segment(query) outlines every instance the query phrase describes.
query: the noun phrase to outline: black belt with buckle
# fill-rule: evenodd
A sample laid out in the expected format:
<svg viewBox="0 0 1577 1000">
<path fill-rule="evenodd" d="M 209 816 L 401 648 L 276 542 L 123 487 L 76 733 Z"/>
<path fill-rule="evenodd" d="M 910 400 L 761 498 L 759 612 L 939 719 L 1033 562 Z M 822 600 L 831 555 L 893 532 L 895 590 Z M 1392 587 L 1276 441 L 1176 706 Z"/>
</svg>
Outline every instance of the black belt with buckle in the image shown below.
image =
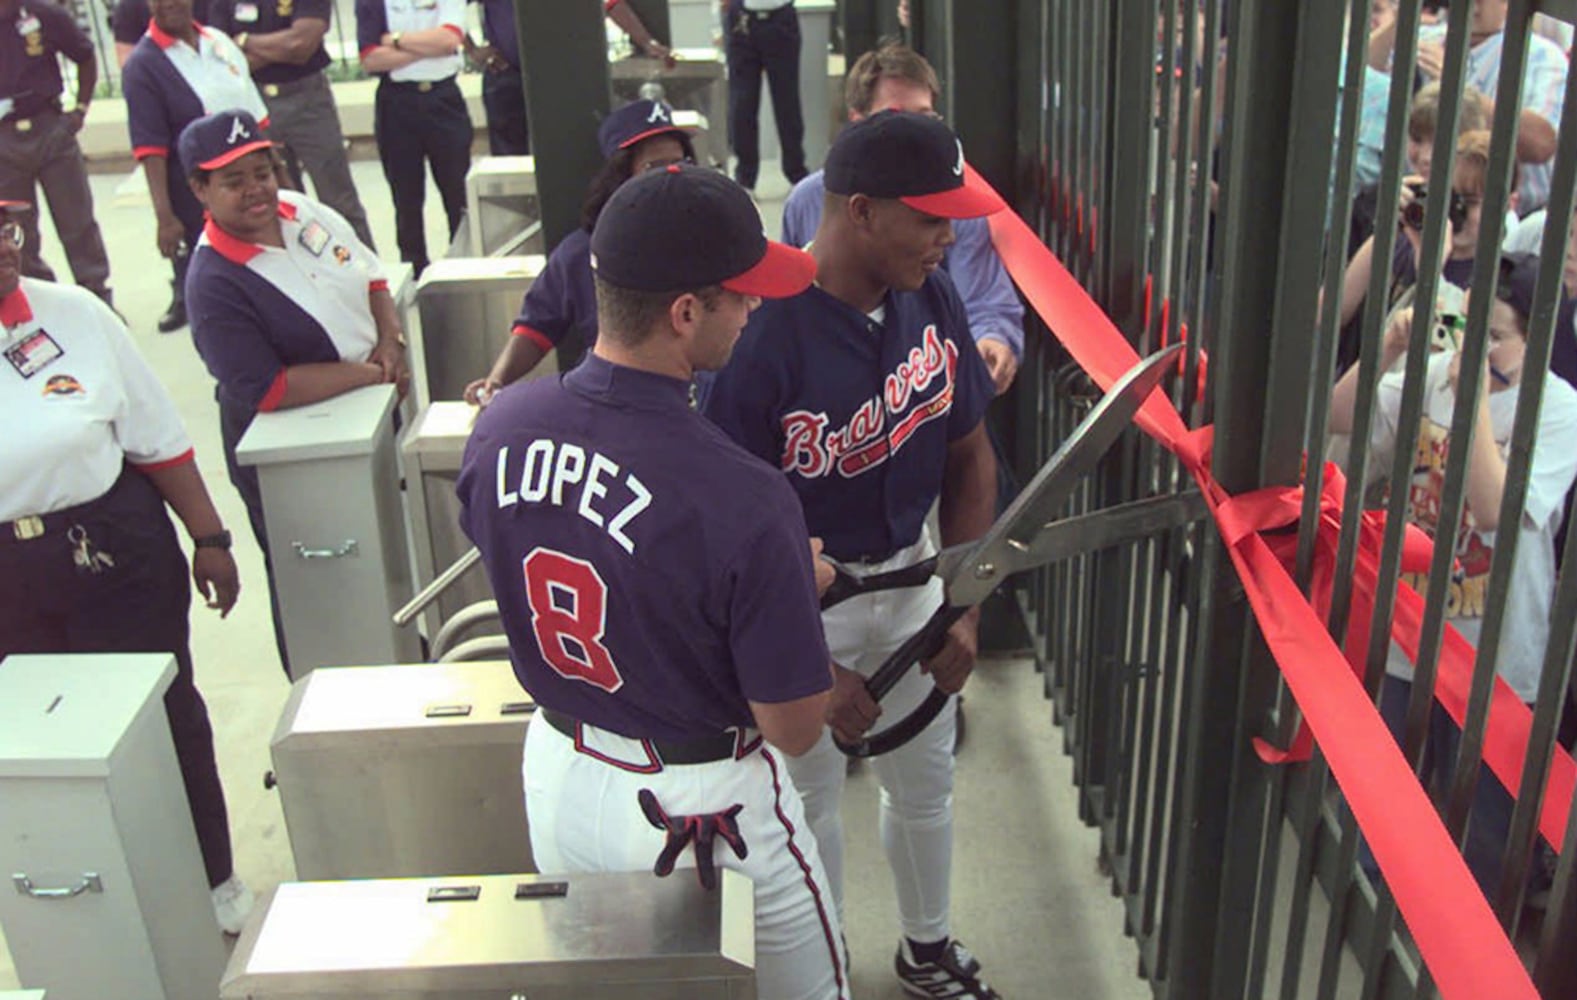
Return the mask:
<svg viewBox="0 0 1577 1000">
<path fill-rule="evenodd" d="M 663 765 L 701 764 L 734 759 L 738 744 L 737 735 L 731 732 L 684 741 L 643 740 Z M 578 733 L 583 723 L 565 714 L 539 705 L 537 715 L 562 734 L 579 742 Z"/>
<path fill-rule="evenodd" d="M 767 20 L 793 7 L 792 2 L 778 7 L 764 10 L 744 9 L 743 13 L 755 20 Z"/>
<path fill-rule="evenodd" d="M 441 85 L 451 83 L 456 79 L 452 76 L 433 81 L 397 81 L 386 78 L 385 83 L 390 86 L 405 89 L 413 89 L 422 93 L 429 92 Z"/>
<path fill-rule="evenodd" d="M 29 132 L 36 127 L 41 119 L 62 113 L 58 103 L 39 108 L 24 115 L 15 112 L 0 121 L 0 126 L 8 127 L 18 132 L 25 133 Z"/>
<path fill-rule="evenodd" d="M 321 83 L 323 75 L 322 71 L 315 71 L 290 80 L 267 83 L 260 86 L 265 97 L 270 98 L 285 96 L 309 89 L 313 89 L 313 85 Z"/>
<path fill-rule="evenodd" d="M 20 543 L 64 532 L 83 516 L 83 505 L 78 505 L 64 510 L 46 514 L 24 516 L 8 522 L 0 522 L 0 544 Z"/>
</svg>

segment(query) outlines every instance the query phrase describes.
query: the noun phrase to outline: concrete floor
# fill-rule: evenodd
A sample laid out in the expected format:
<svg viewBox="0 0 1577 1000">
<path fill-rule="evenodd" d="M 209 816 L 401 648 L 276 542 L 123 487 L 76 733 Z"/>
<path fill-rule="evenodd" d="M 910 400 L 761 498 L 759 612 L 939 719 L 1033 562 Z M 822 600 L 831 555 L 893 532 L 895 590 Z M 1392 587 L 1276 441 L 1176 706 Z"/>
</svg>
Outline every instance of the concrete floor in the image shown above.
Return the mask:
<svg viewBox="0 0 1577 1000">
<path fill-rule="evenodd" d="M 1122 910 L 1095 866 L 1096 834 L 1077 821 L 1071 771 L 1032 664 L 1020 661 L 984 662 L 968 692 L 969 735 L 958 769 L 953 927 L 984 962 L 989 980 L 1008 998 L 1093 1000 L 1149 997 L 1150 989 L 1135 977 L 1136 951 L 1122 932 Z M 194 352 L 188 332 L 160 336 L 153 325 L 169 300 L 169 267 L 155 255 L 153 219 L 140 176 L 95 175 L 94 202 L 111 256 L 116 298 L 137 343 L 174 396 L 195 443 L 198 459 L 227 524 L 236 530 L 236 554 L 245 587 L 240 602 L 226 621 L 197 605 L 192 612 L 196 675 L 213 717 L 220 766 L 226 781 L 238 872 L 255 890 L 265 890 L 295 875 L 278 797 L 263 787 L 270 735 L 288 689 L 273 647 L 259 554 L 246 528 L 243 507 L 225 478 L 211 380 Z M 898 930 L 890 877 L 876 837 L 876 786 L 870 768 L 860 768 L 850 780 L 846 798 L 849 870 L 847 935 L 853 955 L 855 991 L 862 999 L 903 996 L 890 971 Z M 395 235 L 387 190 L 376 161 L 352 164 L 379 246 L 392 253 Z M 777 233 L 786 184 L 771 163 L 765 165 L 759 191 L 767 231 Z M 429 241 L 443 246 L 443 219 L 435 191 L 427 205 Z M 0 990 L 21 985 L 0 939 Z M 62 276 L 69 274 L 47 221 L 45 256 Z"/>
</svg>

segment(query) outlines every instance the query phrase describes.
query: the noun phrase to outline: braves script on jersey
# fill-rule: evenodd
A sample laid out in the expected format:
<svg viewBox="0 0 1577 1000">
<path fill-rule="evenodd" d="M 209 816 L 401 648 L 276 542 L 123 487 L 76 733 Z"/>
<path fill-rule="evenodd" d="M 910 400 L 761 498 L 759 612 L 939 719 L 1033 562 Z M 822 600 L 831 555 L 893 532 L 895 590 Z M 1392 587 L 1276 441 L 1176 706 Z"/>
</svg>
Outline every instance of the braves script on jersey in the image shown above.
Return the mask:
<svg viewBox="0 0 1577 1000">
<path fill-rule="evenodd" d="M 686 382 L 618 366 L 593 355 L 566 377 L 519 383 L 502 392 L 477 419 L 458 482 L 463 527 L 484 555 L 506 628 L 518 677 L 539 703 L 624 736 L 663 740 L 692 739 L 754 724 L 748 701 L 780 703 L 819 693 L 831 685 L 803 519 L 792 493 L 774 470 L 747 454 L 689 407 Z"/>
<path fill-rule="evenodd" d="M 914 542 L 940 489 L 948 444 L 975 429 L 992 397 L 992 384 L 971 338 L 962 305 L 948 277 L 937 272 L 916 292 L 889 292 L 880 322 L 815 287 L 792 299 L 765 302 L 752 316 L 730 361 L 706 392 L 704 411 L 746 449 L 784 470 L 801 500 L 811 533 L 824 538 L 829 555 L 845 560 L 889 554 Z"/>
</svg>

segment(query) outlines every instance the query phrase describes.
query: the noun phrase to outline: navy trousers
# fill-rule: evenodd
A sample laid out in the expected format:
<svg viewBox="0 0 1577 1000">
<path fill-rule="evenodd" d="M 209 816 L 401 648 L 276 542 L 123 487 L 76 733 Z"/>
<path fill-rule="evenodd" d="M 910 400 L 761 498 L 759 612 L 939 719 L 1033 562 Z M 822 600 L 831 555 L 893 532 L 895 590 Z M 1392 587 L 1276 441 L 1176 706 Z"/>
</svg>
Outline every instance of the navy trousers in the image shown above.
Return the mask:
<svg viewBox="0 0 1577 1000">
<path fill-rule="evenodd" d="M 797 14 L 792 4 L 769 12 L 746 11 L 738 0 L 727 11 L 726 52 L 729 88 L 729 125 L 731 142 L 736 158 L 735 179 L 743 186 L 753 190 L 758 178 L 760 160 L 758 127 L 762 73 L 766 75 L 770 89 L 781 151 L 783 172 L 792 185 L 807 175 L 804 146 L 804 125 L 800 93 L 799 65 L 801 37 Z"/>
</svg>

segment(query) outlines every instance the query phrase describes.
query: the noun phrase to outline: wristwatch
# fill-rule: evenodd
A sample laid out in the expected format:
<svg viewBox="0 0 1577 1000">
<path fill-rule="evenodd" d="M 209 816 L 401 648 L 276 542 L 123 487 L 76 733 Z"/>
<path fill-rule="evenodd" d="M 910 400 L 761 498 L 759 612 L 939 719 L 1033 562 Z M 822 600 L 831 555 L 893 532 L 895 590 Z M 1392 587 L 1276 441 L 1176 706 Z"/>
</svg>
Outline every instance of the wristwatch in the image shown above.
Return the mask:
<svg viewBox="0 0 1577 1000">
<path fill-rule="evenodd" d="M 402 32 L 396 31 L 391 34 L 390 39 L 391 46 L 396 50 L 401 50 L 401 46 Z"/>
<path fill-rule="evenodd" d="M 232 533 L 228 530 L 222 530 L 216 533 L 199 537 L 193 539 L 194 548 L 216 548 L 227 550 L 232 548 Z"/>
<path fill-rule="evenodd" d="M 243 31 L 235 36 L 234 40 L 238 48 L 244 52 L 249 38 L 249 32 Z"/>
</svg>

